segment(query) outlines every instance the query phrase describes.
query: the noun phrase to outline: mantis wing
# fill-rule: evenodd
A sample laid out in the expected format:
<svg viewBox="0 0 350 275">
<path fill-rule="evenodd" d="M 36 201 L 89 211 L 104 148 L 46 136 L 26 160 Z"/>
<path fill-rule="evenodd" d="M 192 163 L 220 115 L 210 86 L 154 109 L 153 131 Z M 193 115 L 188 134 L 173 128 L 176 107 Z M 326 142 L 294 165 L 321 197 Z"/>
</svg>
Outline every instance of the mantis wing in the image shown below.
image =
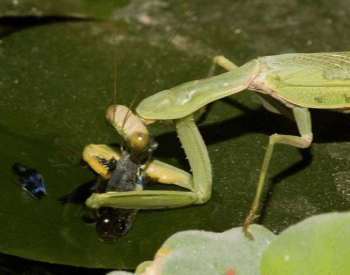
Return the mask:
<svg viewBox="0 0 350 275">
<path fill-rule="evenodd" d="M 258 59 L 261 68 L 261 72 L 257 79 L 265 78 L 272 90 L 280 95 L 285 99 L 299 106 L 330 109 L 350 107 L 350 52 L 334 52 L 332 53 L 292 54 L 288 54 L 263 57 Z"/>
</svg>

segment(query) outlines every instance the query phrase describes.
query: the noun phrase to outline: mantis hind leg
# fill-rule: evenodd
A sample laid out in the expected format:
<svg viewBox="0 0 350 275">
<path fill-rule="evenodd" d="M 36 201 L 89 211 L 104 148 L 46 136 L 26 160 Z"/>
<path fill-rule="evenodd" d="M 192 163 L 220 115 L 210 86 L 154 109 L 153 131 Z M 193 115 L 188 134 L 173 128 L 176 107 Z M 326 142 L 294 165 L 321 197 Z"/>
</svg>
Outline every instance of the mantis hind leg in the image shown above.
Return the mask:
<svg viewBox="0 0 350 275">
<path fill-rule="evenodd" d="M 297 107 L 293 109 L 293 112 L 301 137 L 295 136 L 286 135 L 274 134 L 270 136 L 269 141 L 268 147 L 266 151 L 261 170 L 258 185 L 252 207 L 249 214 L 244 223 L 243 230 L 244 234 L 249 238 L 253 240 L 253 236 L 248 232 L 248 227 L 259 215 L 256 214 L 259 206 L 259 203 L 267 171 L 269 166 L 273 151 L 274 145 L 277 143 L 290 145 L 299 148 L 306 148 L 310 146 L 313 138 L 311 127 L 311 119 L 309 111 L 307 108 Z"/>
</svg>

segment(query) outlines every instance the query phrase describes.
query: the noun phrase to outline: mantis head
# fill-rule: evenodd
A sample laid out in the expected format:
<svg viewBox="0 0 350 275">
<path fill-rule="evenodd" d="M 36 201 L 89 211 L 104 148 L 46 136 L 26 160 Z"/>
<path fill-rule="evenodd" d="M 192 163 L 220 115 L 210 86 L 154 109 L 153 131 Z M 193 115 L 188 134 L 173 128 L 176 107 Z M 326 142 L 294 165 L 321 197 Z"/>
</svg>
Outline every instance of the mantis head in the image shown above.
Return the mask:
<svg viewBox="0 0 350 275">
<path fill-rule="evenodd" d="M 132 151 L 137 152 L 143 152 L 149 148 L 150 138 L 149 132 L 146 127 L 139 118 L 132 113 L 128 108 L 122 105 L 113 104 L 107 108 L 106 113 L 106 119 L 107 123 L 117 130 L 117 131 L 123 138 L 127 142 L 128 146 Z"/>
</svg>

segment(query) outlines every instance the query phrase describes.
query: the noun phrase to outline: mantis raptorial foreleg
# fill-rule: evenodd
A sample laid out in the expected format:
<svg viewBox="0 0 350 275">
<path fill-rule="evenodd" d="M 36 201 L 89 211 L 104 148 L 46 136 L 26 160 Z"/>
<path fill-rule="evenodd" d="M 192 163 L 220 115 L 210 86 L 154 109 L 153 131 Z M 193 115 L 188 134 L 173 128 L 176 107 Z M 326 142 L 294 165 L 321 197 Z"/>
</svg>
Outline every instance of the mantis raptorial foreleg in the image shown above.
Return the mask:
<svg viewBox="0 0 350 275">
<path fill-rule="evenodd" d="M 165 184 L 174 184 L 187 189 L 193 190 L 193 185 L 192 178 L 190 174 L 180 169 L 154 159 L 151 159 L 145 167 L 145 171 L 148 177 L 158 182 Z M 89 164 L 91 168 L 103 178 L 108 180 L 111 176 L 111 174 L 108 170 L 105 165 L 101 164 L 101 159 L 109 160 L 114 159 L 118 162 L 122 155 L 122 154 L 119 148 L 106 145 L 102 144 L 91 144 L 85 147 L 83 157 L 85 161 Z"/>
<path fill-rule="evenodd" d="M 180 207 L 192 204 L 201 204 L 206 202 L 211 196 L 211 187 L 212 183 L 211 176 L 211 168 L 208 154 L 203 140 L 199 132 L 191 115 L 176 122 L 176 128 L 190 163 L 193 173 L 193 177 L 184 185 L 183 183 L 178 185 L 187 188 L 192 191 L 187 192 L 179 191 L 167 191 L 139 190 L 124 192 L 109 192 L 100 194 L 95 193 L 86 201 L 86 205 L 91 208 L 109 207 L 127 209 L 152 209 Z M 90 158 L 93 154 L 88 154 Z M 92 159 L 92 163 L 96 162 Z M 175 180 L 174 184 L 178 184 Z"/>
<path fill-rule="evenodd" d="M 112 243 L 119 237 L 123 235 L 130 229 L 138 209 L 154 209 L 180 207 L 192 204 L 201 204 L 210 199 L 212 185 L 211 168 L 208 153 L 203 140 L 195 124 L 195 120 L 202 114 L 202 108 L 193 114 L 175 121 L 175 126 L 192 168 L 193 176 L 177 168 L 158 161 L 148 159 L 157 146 L 149 135 L 146 126 L 125 107 L 118 105 L 112 105 L 107 109 L 106 116 L 107 121 L 116 129 L 127 142 L 127 148 L 122 154 L 112 146 L 89 144 L 84 150 L 84 159 L 100 176 L 108 181 L 107 188 L 100 192 L 95 192 L 84 203 L 91 209 L 98 209 L 99 217 L 96 227 L 100 241 Z M 162 191 L 144 190 L 143 174 L 161 183 L 177 185 L 190 190 L 186 192 L 180 191 Z M 117 162 L 116 167 L 111 170 L 110 166 L 112 162 Z"/>
</svg>

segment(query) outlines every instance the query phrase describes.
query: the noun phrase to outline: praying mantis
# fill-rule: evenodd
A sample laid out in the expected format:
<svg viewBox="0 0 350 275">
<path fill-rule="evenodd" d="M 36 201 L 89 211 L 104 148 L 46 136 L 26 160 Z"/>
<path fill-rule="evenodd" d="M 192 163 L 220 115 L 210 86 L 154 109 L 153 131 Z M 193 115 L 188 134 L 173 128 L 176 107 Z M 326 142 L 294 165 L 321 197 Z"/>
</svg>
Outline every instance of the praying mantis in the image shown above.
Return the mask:
<svg viewBox="0 0 350 275">
<path fill-rule="evenodd" d="M 295 119 L 300 135 L 296 136 L 277 134 L 271 135 L 262 165 L 255 197 L 250 212 L 244 223 L 242 230 L 247 237 L 254 239 L 248 230 L 249 225 L 256 219 L 262 190 L 275 144 L 284 144 L 299 148 L 306 148 L 311 145 L 313 138 L 309 108 L 330 109 L 345 112 L 349 110 L 350 104 L 350 52 L 332 52 L 328 53 L 296 53 L 262 57 L 250 61 L 239 67 L 223 56 L 214 57 L 214 63 L 224 67 L 229 72 L 201 80 L 192 81 L 158 93 L 143 100 L 135 110 L 141 120 L 137 120 L 133 115 L 129 124 L 136 128 L 127 126 L 128 122 L 124 123 L 125 112 L 118 112 L 119 107 L 115 107 L 113 116 L 107 114 L 107 119 L 117 130 L 129 144 L 147 144 L 145 145 L 131 145 L 141 151 L 148 147 L 147 142 L 140 141 L 148 134 L 139 128 L 143 124 L 147 125 L 158 120 L 174 120 L 176 129 L 189 161 L 193 174 L 192 176 L 178 169 L 156 161 L 151 161 L 145 171 L 151 177 L 158 178 L 161 182 L 174 184 L 187 188 L 188 192 L 174 191 L 151 191 L 139 190 L 122 193 L 114 192 L 93 195 L 87 199 L 86 205 L 92 208 L 109 207 L 131 209 L 151 209 L 181 207 L 192 204 L 203 204 L 211 198 L 212 178 L 209 156 L 203 140 L 195 123 L 196 118 L 206 105 L 214 101 L 237 93 L 247 89 L 254 91 L 262 97 L 264 107 L 275 113 L 290 115 Z M 96 158 L 102 151 L 102 146 L 93 147 L 89 145 L 84 152 L 84 158 L 97 172 Z M 107 148 L 106 156 L 111 157 L 114 153 L 111 148 Z M 161 180 L 171 177 L 171 181 Z M 135 143 L 134 136 L 138 137 Z"/>
</svg>

